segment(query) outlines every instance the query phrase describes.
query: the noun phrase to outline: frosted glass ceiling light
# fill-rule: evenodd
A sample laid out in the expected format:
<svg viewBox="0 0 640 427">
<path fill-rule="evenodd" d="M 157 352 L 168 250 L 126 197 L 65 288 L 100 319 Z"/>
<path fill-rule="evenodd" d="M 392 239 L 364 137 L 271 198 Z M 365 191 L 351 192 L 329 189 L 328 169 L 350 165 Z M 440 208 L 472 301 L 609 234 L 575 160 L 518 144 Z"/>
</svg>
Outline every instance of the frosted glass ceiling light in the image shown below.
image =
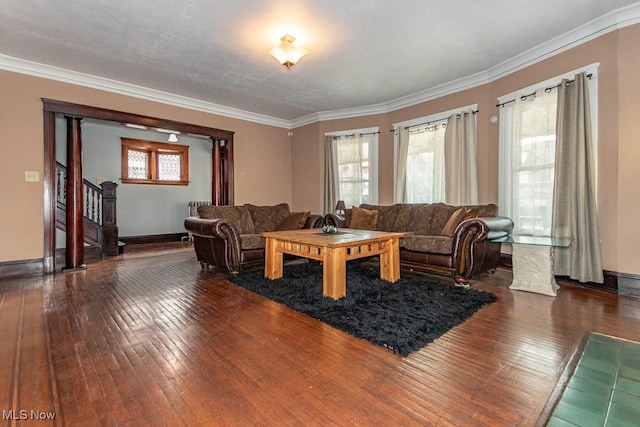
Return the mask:
<svg viewBox="0 0 640 427">
<path fill-rule="evenodd" d="M 281 38 L 281 43 L 273 47 L 268 53 L 273 57 L 282 65 L 289 69 L 308 53 L 307 50 L 294 44 L 296 39 L 288 33 Z"/>
</svg>

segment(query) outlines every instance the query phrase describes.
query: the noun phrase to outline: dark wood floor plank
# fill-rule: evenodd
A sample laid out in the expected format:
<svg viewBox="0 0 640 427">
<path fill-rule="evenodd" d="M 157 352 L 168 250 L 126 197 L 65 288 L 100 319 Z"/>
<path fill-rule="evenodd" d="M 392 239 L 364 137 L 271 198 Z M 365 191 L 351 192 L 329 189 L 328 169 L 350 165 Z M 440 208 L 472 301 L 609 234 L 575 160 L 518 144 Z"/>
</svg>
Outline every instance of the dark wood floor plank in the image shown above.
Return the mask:
<svg viewBox="0 0 640 427">
<path fill-rule="evenodd" d="M 510 272 L 501 270 L 472 283 L 475 288 L 492 292 L 500 299 L 422 349 L 404 358 L 229 283 L 227 274 L 200 268 L 189 243 L 128 247 L 126 254 L 91 264 L 87 270 L 38 278 L 0 280 L 0 358 L 0 400 L 7 409 L 24 404 L 57 412 L 59 425 L 75 426 L 110 425 L 364 425 L 523 426 L 535 424 L 577 340 L 587 329 L 640 342 L 640 300 L 563 284 L 557 298 L 509 290 Z"/>
</svg>

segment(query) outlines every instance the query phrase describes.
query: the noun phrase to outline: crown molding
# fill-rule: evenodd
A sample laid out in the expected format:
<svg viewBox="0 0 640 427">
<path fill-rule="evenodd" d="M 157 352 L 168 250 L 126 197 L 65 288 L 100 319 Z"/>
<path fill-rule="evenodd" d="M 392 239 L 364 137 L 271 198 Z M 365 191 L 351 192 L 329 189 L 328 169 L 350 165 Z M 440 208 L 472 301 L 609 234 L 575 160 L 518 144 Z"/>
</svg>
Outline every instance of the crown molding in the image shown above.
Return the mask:
<svg viewBox="0 0 640 427">
<path fill-rule="evenodd" d="M 539 45 L 487 70 L 489 81 L 493 81 L 556 55 L 609 33 L 640 22 L 640 2 L 630 6 L 613 11 L 575 29 L 565 34 L 550 40 Z"/>
<path fill-rule="evenodd" d="M 157 90 L 38 63 L 0 54 L 0 69 L 96 89 L 170 105 L 241 120 L 283 128 L 290 129 L 318 122 L 380 114 L 384 114 L 486 84 L 555 55 L 608 33 L 640 22 L 640 2 L 611 12 L 586 24 L 520 54 L 490 69 L 406 96 L 394 99 L 387 102 L 359 107 L 313 113 L 293 120 L 288 120 L 251 112 Z"/>
<path fill-rule="evenodd" d="M 290 121 L 274 117 L 246 111 L 200 100 L 127 83 L 92 75 L 77 72 L 61 68 L 22 59 L 0 54 L 0 69 L 4 70 L 62 82 L 142 99 L 236 119 L 290 129 Z"/>
<path fill-rule="evenodd" d="M 560 36 L 539 45 L 487 70 L 409 95 L 392 100 L 385 103 L 375 105 L 379 113 L 386 113 L 422 103 L 486 84 L 577 46 L 613 31 L 629 26 L 640 23 L 640 2 L 626 7 L 615 10 Z M 367 106 L 356 109 L 346 109 L 323 113 L 333 119 L 356 117 L 359 110 L 367 111 Z M 317 119 L 322 120 L 323 116 L 319 115 Z M 293 124 L 298 122 L 294 119 Z"/>
<path fill-rule="evenodd" d="M 291 128 L 294 128 L 310 124 L 317 122 L 366 116 L 380 114 L 386 114 L 389 110 L 386 104 L 382 103 L 383 104 L 374 104 L 362 107 L 325 111 L 310 114 L 290 121 Z"/>
</svg>

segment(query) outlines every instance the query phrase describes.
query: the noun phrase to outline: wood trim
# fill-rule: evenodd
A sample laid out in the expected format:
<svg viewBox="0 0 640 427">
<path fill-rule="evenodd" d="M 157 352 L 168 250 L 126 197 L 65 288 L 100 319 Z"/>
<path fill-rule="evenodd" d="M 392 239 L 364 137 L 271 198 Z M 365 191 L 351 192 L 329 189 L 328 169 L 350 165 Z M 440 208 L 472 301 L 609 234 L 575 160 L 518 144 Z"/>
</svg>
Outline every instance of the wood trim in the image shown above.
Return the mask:
<svg viewBox="0 0 640 427">
<path fill-rule="evenodd" d="M 128 245 L 140 244 L 155 243 L 164 243 L 180 241 L 189 236 L 187 233 L 170 233 L 168 234 L 149 235 L 135 236 L 120 236 L 119 239 L 122 242 Z"/>
<path fill-rule="evenodd" d="M 44 105 L 44 111 L 78 116 L 86 118 L 93 118 L 124 123 L 138 124 L 153 128 L 166 128 L 186 133 L 193 133 L 199 135 L 211 136 L 216 138 L 229 139 L 233 137 L 235 132 L 213 128 L 165 119 L 107 109 L 103 108 L 71 103 L 44 98 L 41 99 Z"/>
<path fill-rule="evenodd" d="M 588 342 L 591 336 L 591 332 L 585 332 L 577 342 L 573 349 L 573 350 L 565 360 L 563 371 L 547 401 L 544 408 L 535 425 L 537 427 L 542 427 L 547 425 L 556 406 L 560 400 L 567 386 L 573 375 Z"/>
<path fill-rule="evenodd" d="M 2 279 L 22 277 L 38 275 L 42 275 L 44 271 L 44 264 L 43 259 L 30 259 L 32 260 L 27 260 L 4 262 L 0 263 L 0 278 Z"/>
</svg>

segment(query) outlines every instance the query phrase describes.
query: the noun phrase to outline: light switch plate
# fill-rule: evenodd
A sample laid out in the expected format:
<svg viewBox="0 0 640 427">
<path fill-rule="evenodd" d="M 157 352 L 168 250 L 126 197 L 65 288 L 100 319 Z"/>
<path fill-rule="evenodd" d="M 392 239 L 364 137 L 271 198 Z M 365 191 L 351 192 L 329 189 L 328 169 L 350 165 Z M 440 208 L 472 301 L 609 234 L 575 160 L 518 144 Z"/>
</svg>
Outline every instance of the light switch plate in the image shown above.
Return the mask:
<svg viewBox="0 0 640 427">
<path fill-rule="evenodd" d="M 39 172 L 37 171 L 25 171 L 25 182 L 38 182 L 39 180 Z"/>
</svg>

